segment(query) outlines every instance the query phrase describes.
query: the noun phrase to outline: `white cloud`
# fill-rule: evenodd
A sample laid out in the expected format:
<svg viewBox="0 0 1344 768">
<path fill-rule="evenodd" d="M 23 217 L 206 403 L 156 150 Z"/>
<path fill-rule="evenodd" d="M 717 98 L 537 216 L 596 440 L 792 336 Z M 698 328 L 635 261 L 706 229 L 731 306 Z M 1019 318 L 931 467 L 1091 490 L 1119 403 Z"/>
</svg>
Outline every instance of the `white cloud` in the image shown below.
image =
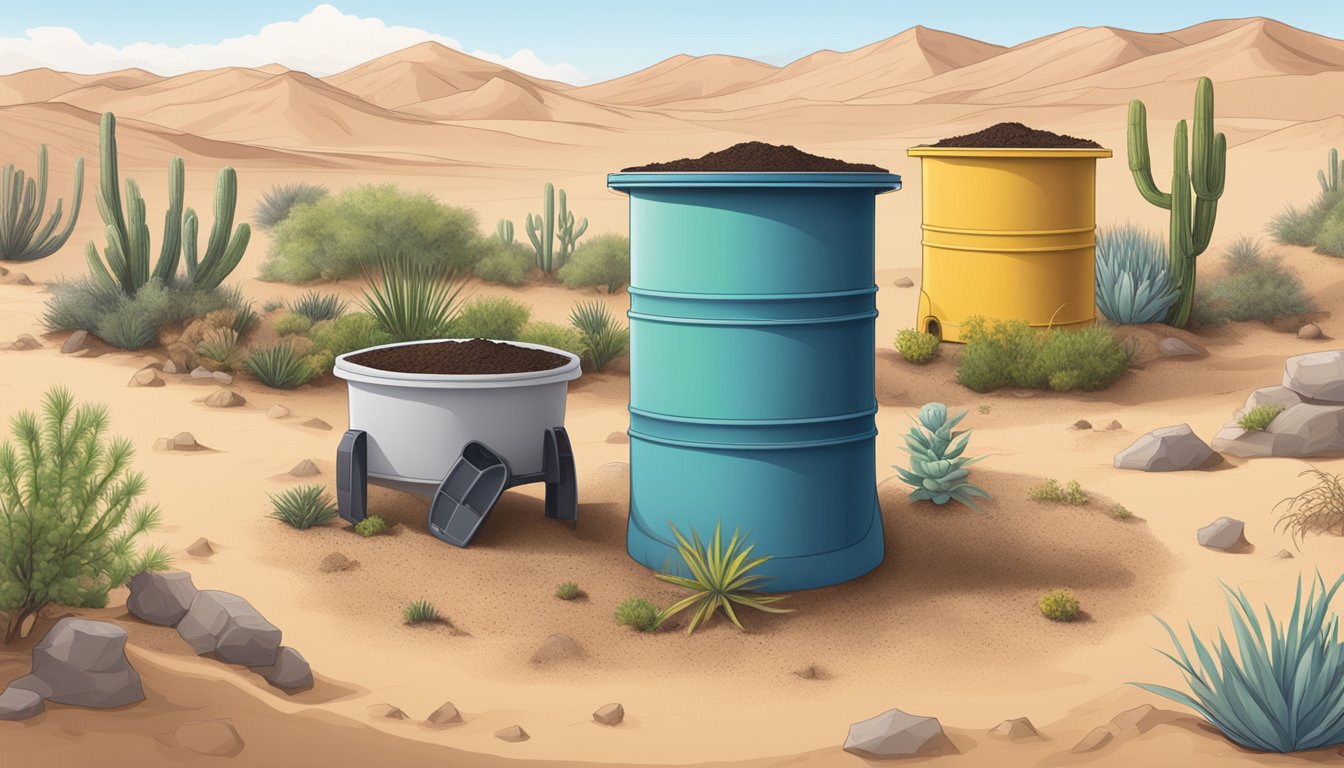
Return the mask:
<svg viewBox="0 0 1344 768">
<path fill-rule="evenodd" d="M 65 27 L 33 27 L 22 37 L 0 37 L 0 73 L 10 73 L 40 66 L 89 75 L 133 66 L 164 75 L 228 66 L 259 66 L 276 63 L 322 77 L 428 40 L 462 51 L 459 41 L 414 27 L 387 25 L 381 19 L 345 14 L 330 4 L 321 4 L 296 21 L 269 23 L 254 34 L 224 39 L 217 43 L 174 46 L 159 43 L 137 42 L 120 47 L 84 40 L 75 30 Z M 586 81 L 582 73 L 567 63 L 552 64 L 541 60 L 531 50 L 522 49 L 509 56 L 474 50 L 470 55 L 504 65 L 528 75 L 577 84 Z"/>
</svg>

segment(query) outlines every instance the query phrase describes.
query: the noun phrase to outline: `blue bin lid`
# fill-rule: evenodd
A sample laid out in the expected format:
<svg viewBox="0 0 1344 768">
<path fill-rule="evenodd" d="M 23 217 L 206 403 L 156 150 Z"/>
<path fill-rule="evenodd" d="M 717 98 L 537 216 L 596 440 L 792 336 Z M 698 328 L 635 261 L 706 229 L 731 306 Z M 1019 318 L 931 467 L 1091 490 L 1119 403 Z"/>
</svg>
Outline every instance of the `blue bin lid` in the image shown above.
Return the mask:
<svg viewBox="0 0 1344 768">
<path fill-rule="evenodd" d="M 634 188 L 656 187 L 661 188 L 830 188 L 871 189 L 878 193 L 901 189 L 901 178 L 898 174 L 871 172 L 631 172 L 608 174 L 609 188 L 622 191 Z"/>
</svg>

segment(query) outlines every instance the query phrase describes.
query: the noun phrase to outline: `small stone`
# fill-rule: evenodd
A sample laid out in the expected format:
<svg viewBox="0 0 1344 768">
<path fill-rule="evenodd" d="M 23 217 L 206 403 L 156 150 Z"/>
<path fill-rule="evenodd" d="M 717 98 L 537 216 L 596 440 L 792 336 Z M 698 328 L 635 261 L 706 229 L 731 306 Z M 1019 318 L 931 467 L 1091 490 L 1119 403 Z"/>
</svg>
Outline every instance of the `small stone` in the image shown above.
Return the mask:
<svg viewBox="0 0 1344 768">
<path fill-rule="evenodd" d="M 815 664 L 809 664 L 793 672 L 796 677 L 807 680 L 823 680 L 829 678 L 829 675 L 819 666 Z"/>
<path fill-rule="evenodd" d="M 35 283 L 24 273 L 18 273 L 16 276 L 9 280 L 10 285 L 11 284 L 22 286 L 31 286 Z"/>
<path fill-rule="evenodd" d="M 1224 551 L 1238 550 L 1250 545 L 1244 535 L 1244 522 L 1239 520 L 1224 516 L 1219 518 L 1205 527 L 1199 529 L 1197 536 L 1198 543 L 1203 546 Z"/>
<path fill-rule="evenodd" d="M 1127 448 L 1114 457 L 1115 468 L 1132 469 L 1150 472 L 1192 470 L 1201 468 L 1215 454 L 1185 423 L 1156 429 L 1140 437 Z"/>
<path fill-rule="evenodd" d="M 464 722 L 461 714 L 455 706 L 450 702 L 446 702 L 437 709 L 426 718 L 426 723 L 432 726 L 441 727 Z"/>
<path fill-rule="evenodd" d="M 387 703 L 381 703 L 369 707 L 368 712 L 371 718 L 378 719 L 407 720 L 406 714 L 399 708 Z"/>
<path fill-rule="evenodd" d="M 226 372 L 220 371 L 212 372 L 212 378 L 219 383 L 226 386 L 232 383 L 233 379 L 232 375 Z"/>
<path fill-rule="evenodd" d="M 896 708 L 866 720 L 851 725 L 843 747 L 845 751 L 869 759 L 880 759 L 900 757 L 951 755 L 959 752 L 946 735 L 937 718 L 911 715 Z"/>
<path fill-rule="evenodd" d="M 1294 555 L 1289 551 L 1285 549 L 1282 549 L 1274 556 L 1278 559 L 1293 559 Z"/>
<path fill-rule="evenodd" d="M 987 733 L 991 737 L 1016 741 L 1041 738 L 1039 732 L 1027 717 L 1019 717 L 1005 720 Z"/>
<path fill-rule="evenodd" d="M 63 344 L 60 350 L 61 354 L 71 354 L 86 349 L 88 337 L 88 332 L 84 330 L 76 330 Z"/>
<path fill-rule="evenodd" d="M 1161 340 L 1158 345 L 1159 353 L 1164 357 L 1196 356 L 1206 353 L 1203 349 L 1195 346 L 1177 337 L 1168 337 Z"/>
<path fill-rule="evenodd" d="M 301 422 L 301 426 L 322 430 L 331 430 L 332 426 L 320 418 L 312 417 Z"/>
<path fill-rule="evenodd" d="M 627 444 L 630 442 L 629 435 L 625 432 L 616 432 L 611 432 L 604 441 L 609 444 Z"/>
<path fill-rule="evenodd" d="M 32 691 L 21 688 L 9 687 L 0 692 L 0 721 L 13 721 L 26 720 L 41 714 L 45 708 L 42 696 Z"/>
<path fill-rule="evenodd" d="M 244 743 L 231 721 L 226 718 L 210 720 L 184 722 L 174 732 L 174 737 L 179 745 L 192 752 L 203 755 L 224 757 L 236 755 L 243 750 Z"/>
<path fill-rule="evenodd" d="M 182 372 L 173 360 L 170 359 L 163 362 L 161 369 L 163 373 L 172 374 L 177 374 Z"/>
<path fill-rule="evenodd" d="M 1297 338 L 1307 340 L 1319 339 L 1323 336 L 1323 332 L 1319 326 L 1313 323 L 1306 323 L 1297 332 Z"/>
<path fill-rule="evenodd" d="M 213 372 L 202 366 L 198 366 L 189 372 L 192 379 L 208 379 L 213 378 Z"/>
<path fill-rule="evenodd" d="M 1112 420 L 1106 425 L 1102 429 L 1106 431 L 1110 431 L 1119 430 L 1123 428 L 1120 422 L 1116 420 Z"/>
<path fill-rule="evenodd" d="M 190 555 L 198 557 L 209 557 L 215 554 L 216 550 L 212 543 L 207 539 L 201 536 L 185 550 Z"/>
<path fill-rule="evenodd" d="M 1140 734 L 1145 733 L 1166 720 L 1165 714 L 1150 704 L 1145 704 L 1116 715 L 1111 721 L 1111 725 L 1115 726 L 1122 734 L 1129 732 Z"/>
<path fill-rule="evenodd" d="M 198 443 L 192 434 L 188 432 L 179 432 L 172 440 L 174 449 L 179 450 L 191 450 L 199 447 Z"/>
<path fill-rule="evenodd" d="M 583 649 L 570 636 L 558 633 L 550 635 L 534 653 L 530 660 L 534 664 L 544 664 L 557 661 L 577 659 L 584 657 Z"/>
<path fill-rule="evenodd" d="M 12 342 L 6 343 L 3 348 L 15 351 L 31 351 L 42 347 L 41 343 L 34 337 L 30 334 L 21 334 Z"/>
<path fill-rule="evenodd" d="M 320 474 L 320 470 L 311 459 L 304 459 L 288 472 L 289 475 L 296 477 L 310 477 Z"/>
<path fill-rule="evenodd" d="M 894 282 L 894 286 L 905 288 L 913 287 L 914 283 L 912 279 L 908 277 L 901 277 Z"/>
<path fill-rule="evenodd" d="M 624 711 L 623 706 L 619 703 L 611 703 L 603 706 L 594 712 L 592 716 L 594 721 L 607 726 L 615 726 L 622 722 L 624 717 Z"/>
<path fill-rule="evenodd" d="M 1078 754 L 1092 752 L 1100 749 L 1108 744 L 1113 739 L 1113 735 L 1106 727 L 1100 726 L 1091 731 L 1072 748 L 1071 752 Z"/>
<path fill-rule="evenodd" d="M 286 691 L 292 691 L 309 688 L 313 685 L 314 679 L 309 664 L 297 650 L 286 646 L 280 646 L 274 665 L 255 666 L 251 668 L 273 686 Z"/>
<path fill-rule="evenodd" d="M 359 566 L 359 562 L 351 559 L 339 552 L 334 552 L 325 556 L 319 564 L 319 571 L 327 573 L 341 572 L 351 570 Z"/>
<path fill-rule="evenodd" d="M 524 729 L 518 725 L 513 725 L 495 732 L 494 736 L 498 739 L 508 742 L 520 742 L 528 740 L 530 737 Z"/>
<path fill-rule="evenodd" d="M 151 368 L 146 368 L 136 372 L 128 384 L 131 387 L 160 387 L 164 386 L 164 382 L 159 376 L 157 371 Z"/>
<path fill-rule="evenodd" d="M 230 389 L 220 388 L 205 398 L 204 403 L 207 407 L 222 408 L 239 407 L 245 403 L 245 399 L 240 395 Z"/>
<path fill-rule="evenodd" d="M 1092 425 L 1088 420 L 1080 419 L 1073 424 L 1072 428 L 1076 430 L 1092 430 Z"/>
<path fill-rule="evenodd" d="M 268 409 L 266 413 L 267 417 L 273 419 L 280 419 L 289 416 L 291 412 L 287 407 L 280 405 L 275 405 Z"/>
</svg>

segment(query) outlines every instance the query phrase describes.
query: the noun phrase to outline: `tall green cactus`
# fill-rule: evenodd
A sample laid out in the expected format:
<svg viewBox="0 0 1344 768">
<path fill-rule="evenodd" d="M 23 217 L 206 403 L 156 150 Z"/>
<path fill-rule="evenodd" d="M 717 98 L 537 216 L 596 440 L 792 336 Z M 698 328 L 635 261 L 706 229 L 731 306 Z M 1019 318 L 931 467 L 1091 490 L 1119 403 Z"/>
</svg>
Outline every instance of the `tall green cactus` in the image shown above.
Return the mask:
<svg viewBox="0 0 1344 768">
<path fill-rule="evenodd" d="M 1332 148 L 1328 154 L 1328 161 L 1326 170 L 1318 171 L 1318 179 L 1324 194 L 1333 194 L 1339 190 L 1341 176 L 1344 176 L 1344 163 L 1340 162 L 1338 149 Z"/>
<path fill-rule="evenodd" d="M 78 218 L 82 199 L 84 159 L 78 158 L 75 166 L 74 187 L 69 219 L 62 231 L 56 232 L 62 217 L 63 200 L 58 200 L 50 219 L 39 229 L 45 210 L 48 181 L 47 147 L 41 144 L 38 151 L 38 169 L 36 179 L 25 177 L 25 173 L 10 163 L 4 164 L 0 184 L 0 260 L 15 261 L 29 261 L 45 258 L 61 248 L 69 239 Z"/>
<path fill-rule="evenodd" d="M 1214 94 L 1212 80 L 1202 76 L 1196 88 L 1193 139 L 1193 147 L 1188 146 L 1186 120 L 1178 121 L 1174 133 L 1172 186 L 1169 193 L 1160 192 L 1152 178 L 1147 136 L 1146 107 L 1140 100 L 1130 101 L 1128 117 L 1128 152 L 1129 166 L 1140 192 L 1150 203 L 1170 211 L 1169 222 L 1168 255 L 1172 280 L 1181 295 L 1168 314 L 1167 323 L 1175 327 L 1186 327 L 1193 304 L 1197 257 L 1207 248 L 1214 228 L 1218 200 L 1224 192 L 1226 163 L 1226 137 L 1213 131 Z M 1192 188 L 1194 196 L 1192 213 Z"/>
<path fill-rule="evenodd" d="M 234 169 L 226 166 L 218 171 L 215 192 L 214 223 L 208 240 L 204 257 L 197 261 L 198 216 L 193 209 L 187 207 L 183 224 L 183 248 L 186 258 L 188 281 L 196 287 L 208 290 L 218 287 L 239 264 L 250 239 L 250 226 L 246 223 L 240 224 L 234 234 L 230 236 L 237 200 L 237 178 Z"/>
<path fill-rule="evenodd" d="M 577 240 L 587 230 L 588 222 L 586 217 L 576 226 L 574 213 L 568 210 L 565 190 L 559 192 L 560 206 L 559 226 L 557 230 L 554 186 L 548 182 L 543 189 L 543 213 L 535 216 L 529 212 L 526 221 L 526 230 L 537 255 L 537 266 L 546 272 L 551 273 L 563 266 L 572 251 Z M 558 255 L 554 244 L 557 234 L 560 242 Z"/>
<path fill-rule="evenodd" d="M 502 219 L 497 222 L 496 232 L 499 239 L 505 246 L 512 246 L 514 239 L 514 226 L 511 220 L 506 219 Z"/>
</svg>

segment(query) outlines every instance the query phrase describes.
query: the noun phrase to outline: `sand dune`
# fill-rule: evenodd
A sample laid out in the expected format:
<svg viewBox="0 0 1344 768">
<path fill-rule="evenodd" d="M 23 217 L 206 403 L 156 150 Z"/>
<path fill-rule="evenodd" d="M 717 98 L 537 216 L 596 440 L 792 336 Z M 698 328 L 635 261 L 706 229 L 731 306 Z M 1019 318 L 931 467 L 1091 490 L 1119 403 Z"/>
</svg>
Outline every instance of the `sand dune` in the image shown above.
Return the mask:
<svg viewBox="0 0 1344 768">
<path fill-rule="evenodd" d="M 597 84 L 576 89 L 571 93 L 574 97 L 600 103 L 645 106 L 652 106 L 734 93 L 759 82 L 778 71 L 778 67 L 748 59 L 724 55 L 690 56 L 684 54 L 669 58 L 643 70 Z"/>
</svg>

